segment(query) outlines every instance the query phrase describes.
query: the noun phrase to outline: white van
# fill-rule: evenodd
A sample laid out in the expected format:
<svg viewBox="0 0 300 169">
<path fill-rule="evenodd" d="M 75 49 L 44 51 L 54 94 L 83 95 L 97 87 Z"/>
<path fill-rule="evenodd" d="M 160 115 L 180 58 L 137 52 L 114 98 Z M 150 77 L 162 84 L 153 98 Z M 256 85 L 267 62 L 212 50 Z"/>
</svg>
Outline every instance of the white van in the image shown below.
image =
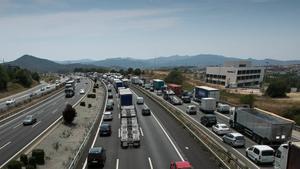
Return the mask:
<svg viewBox="0 0 300 169">
<path fill-rule="evenodd" d="M 139 104 L 144 104 L 144 100 L 143 97 L 137 97 L 136 103 Z"/>
<path fill-rule="evenodd" d="M 246 156 L 252 160 L 256 163 L 273 163 L 274 161 L 274 149 L 267 145 L 255 145 L 246 149 Z"/>
</svg>

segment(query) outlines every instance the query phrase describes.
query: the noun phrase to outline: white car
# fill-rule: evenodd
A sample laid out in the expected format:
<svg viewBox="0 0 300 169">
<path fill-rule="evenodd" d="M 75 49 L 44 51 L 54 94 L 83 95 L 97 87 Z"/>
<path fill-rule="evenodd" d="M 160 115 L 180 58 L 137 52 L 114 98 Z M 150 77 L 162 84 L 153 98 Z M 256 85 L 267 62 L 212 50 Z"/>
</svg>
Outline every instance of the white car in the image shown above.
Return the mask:
<svg viewBox="0 0 300 169">
<path fill-rule="evenodd" d="M 80 89 L 80 92 L 78 93 L 83 94 L 85 93 L 84 89 Z"/>
<path fill-rule="evenodd" d="M 136 99 L 137 104 L 144 104 L 144 100 L 143 97 L 137 97 L 137 101 Z"/>
<path fill-rule="evenodd" d="M 249 159 L 253 160 L 256 164 L 261 163 L 273 163 L 274 161 L 274 149 L 267 145 L 253 145 L 253 146 L 246 149 L 246 155 Z"/>
<path fill-rule="evenodd" d="M 15 99 L 11 98 L 11 99 L 6 101 L 6 105 L 10 105 L 15 103 Z"/>
<path fill-rule="evenodd" d="M 212 131 L 216 133 L 218 135 L 223 135 L 230 132 L 230 128 L 225 124 L 221 123 L 217 123 L 217 124 L 212 126 Z"/>
</svg>

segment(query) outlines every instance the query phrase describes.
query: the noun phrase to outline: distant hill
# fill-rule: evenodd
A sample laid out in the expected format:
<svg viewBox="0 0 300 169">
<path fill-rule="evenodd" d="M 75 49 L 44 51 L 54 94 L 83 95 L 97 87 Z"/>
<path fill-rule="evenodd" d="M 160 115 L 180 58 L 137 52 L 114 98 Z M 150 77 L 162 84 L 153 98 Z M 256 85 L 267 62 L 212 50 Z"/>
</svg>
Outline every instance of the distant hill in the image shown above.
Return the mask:
<svg viewBox="0 0 300 169">
<path fill-rule="evenodd" d="M 45 59 L 38 58 L 30 55 L 23 55 L 23 56 L 13 61 L 5 63 L 8 64 L 21 67 L 21 68 L 25 68 L 32 71 L 43 72 L 67 72 L 75 70 L 73 69 L 78 67 L 87 68 L 98 67 L 94 65 L 86 65 L 78 63 L 74 64 L 61 64 Z"/>
</svg>

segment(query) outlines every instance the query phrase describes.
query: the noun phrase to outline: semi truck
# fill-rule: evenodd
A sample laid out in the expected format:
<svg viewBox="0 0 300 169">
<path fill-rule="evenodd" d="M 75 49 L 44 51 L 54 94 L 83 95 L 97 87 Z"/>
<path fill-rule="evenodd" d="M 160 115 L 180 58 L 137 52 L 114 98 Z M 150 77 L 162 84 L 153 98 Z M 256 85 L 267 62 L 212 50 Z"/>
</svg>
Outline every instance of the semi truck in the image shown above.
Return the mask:
<svg viewBox="0 0 300 169">
<path fill-rule="evenodd" d="M 201 101 L 199 108 L 200 110 L 201 111 L 205 113 L 214 113 L 214 112 L 216 109 L 216 99 L 214 98 L 202 98 Z"/>
<path fill-rule="evenodd" d="M 130 89 L 128 88 L 124 89 L 122 89 L 119 91 L 120 103 L 120 109 L 122 109 L 122 107 L 127 106 L 133 106 L 133 95 Z"/>
<path fill-rule="evenodd" d="M 65 87 L 65 97 L 68 98 L 73 97 L 75 94 L 75 80 L 70 80 L 66 82 Z"/>
<path fill-rule="evenodd" d="M 175 95 L 177 95 L 179 98 L 182 94 L 182 86 L 181 85 L 173 84 L 167 84 L 167 88 L 173 91 L 174 91 Z"/>
<path fill-rule="evenodd" d="M 194 89 L 194 101 L 199 102 L 201 102 L 201 99 L 204 98 L 215 98 L 217 103 L 218 101 L 219 103 L 220 93 L 219 89 L 217 89 L 205 86 L 196 86 Z"/>
<path fill-rule="evenodd" d="M 231 127 L 249 136 L 254 141 L 260 144 L 267 144 L 273 147 L 275 147 L 290 140 L 291 138 L 293 127 L 295 122 L 291 120 L 282 117 L 266 111 L 255 108 L 243 107 L 236 107 L 230 110 L 230 120 L 229 122 Z"/>
<path fill-rule="evenodd" d="M 163 80 L 158 79 L 154 79 L 153 82 L 153 86 L 154 90 L 162 90 L 165 84 Z"/>
<path fill-rule="evenodd" d="M 300 158 L 300 142 L 290 142 L 287 144 L 282 144 L 277 150 L 275 154 L 274 168 L 277 169 L 299 169 L 300 167 L 299 156 Z"/>
</svg>

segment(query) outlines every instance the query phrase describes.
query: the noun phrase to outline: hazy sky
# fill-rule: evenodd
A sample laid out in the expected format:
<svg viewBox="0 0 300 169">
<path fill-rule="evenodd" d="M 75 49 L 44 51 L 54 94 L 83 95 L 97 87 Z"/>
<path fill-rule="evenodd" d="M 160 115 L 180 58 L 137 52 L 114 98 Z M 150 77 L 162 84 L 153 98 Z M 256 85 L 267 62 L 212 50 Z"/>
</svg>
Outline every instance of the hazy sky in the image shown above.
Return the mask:
<svg viewBox="0 0 300 169">
<path fill-rule="evenodd" d="M 120 57 L 148 58 L 161 56 L 180 55 L 213 54 L 245 58 L 251 57 L 259 59 L 268 58 L 285 60 L 290 59 L 300 59 L 300 0 L 0 0 L 0 59 L 5 58 L 6 61 L 13 60 L 24 54 L 28 54 L 53 60 L 92 59 L 100 60 L 105 58 Z"/>
</svg>

